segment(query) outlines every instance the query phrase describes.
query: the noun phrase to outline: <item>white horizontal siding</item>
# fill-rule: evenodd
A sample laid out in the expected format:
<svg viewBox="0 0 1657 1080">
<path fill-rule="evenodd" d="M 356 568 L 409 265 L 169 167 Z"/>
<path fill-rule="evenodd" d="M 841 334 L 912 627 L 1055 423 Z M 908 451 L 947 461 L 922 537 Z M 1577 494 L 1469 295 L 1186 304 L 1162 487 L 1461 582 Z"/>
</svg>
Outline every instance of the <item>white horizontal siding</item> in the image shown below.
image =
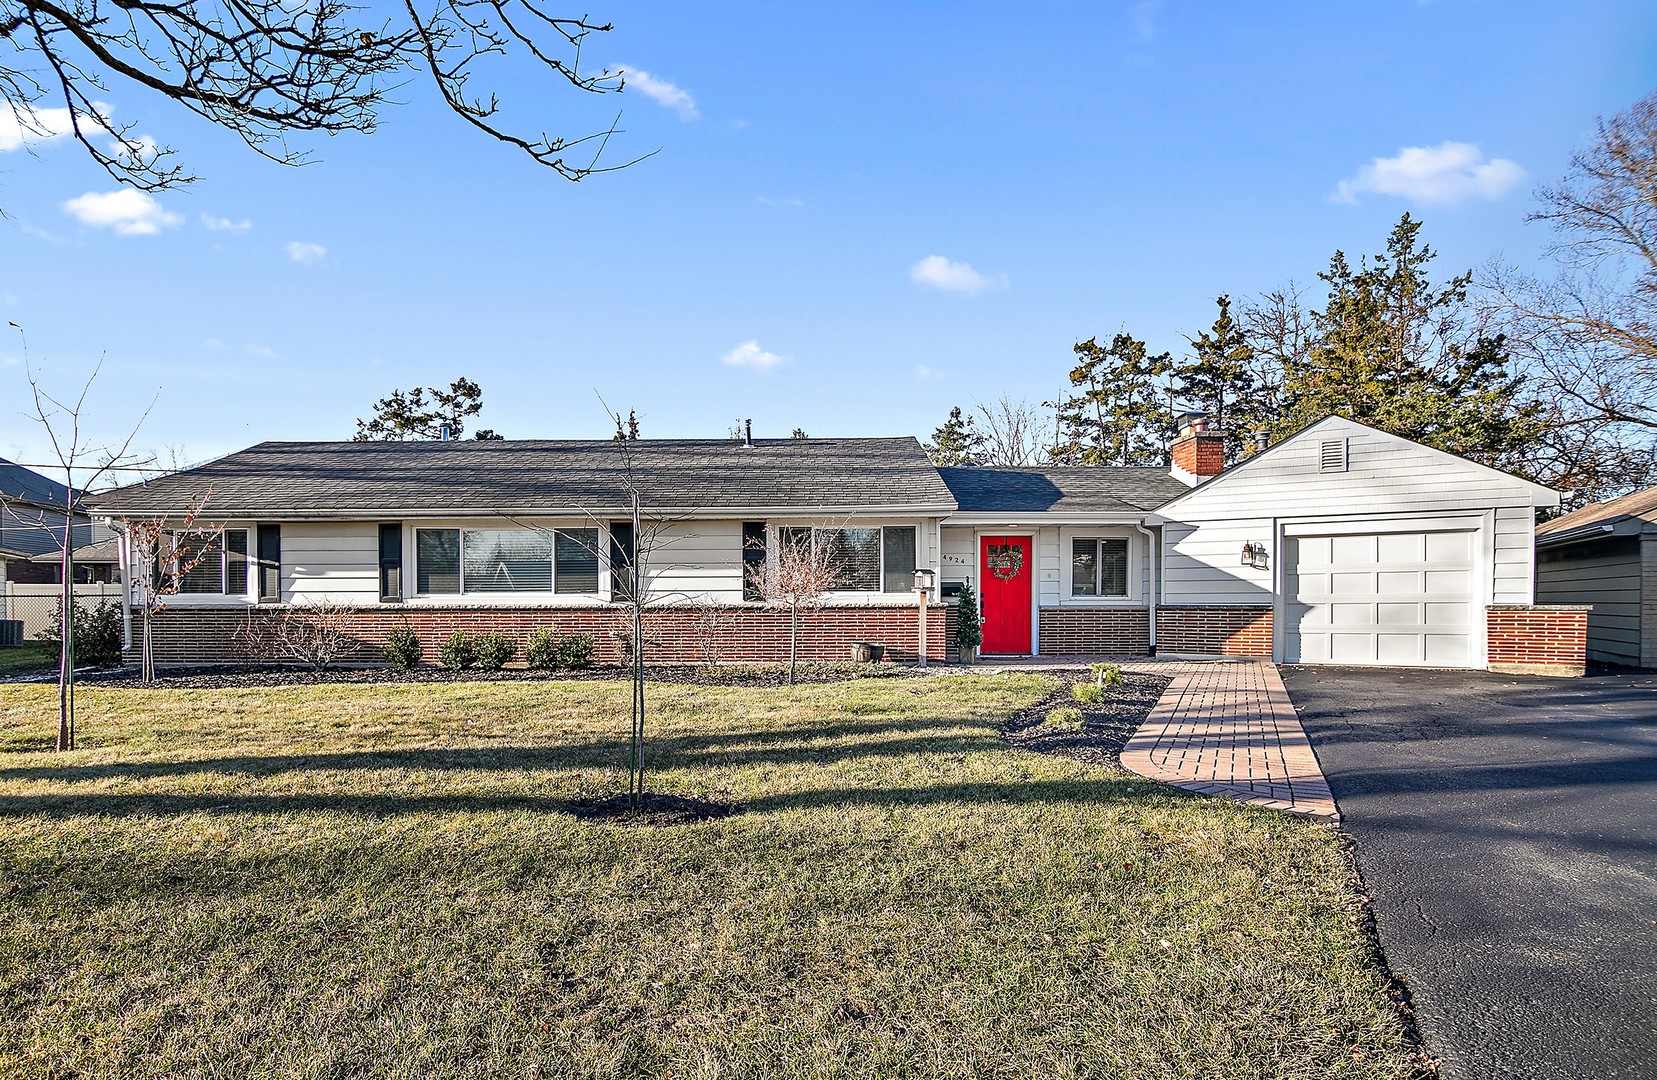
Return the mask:
<svg viewBox="0 0 1657 1080">
<path fill-rule="evenodd" d="M 1196 524 L 1170 522 L 1164 529 L 1163 603 L 1170 605 L 1266 605 L 1272 603 L 1273 525 L 1270 519 L 1249 518 Z M 1241 565 L 1241 552 L 1245 542 L 1266 543 L 1269 553 L 1264 568 Z"/>
<path fill-rule="evenodd" d="M 649 595 L 664 602 L 709 600 L 734 603 L 742 601 L 741 522 L 700 522 L 666 525 L 653 537 L 650 551 L 644 553 Z"/>
<path fill-rule="evenodd" d="M 1039 529 L 1036 537 L 1038 570 L 1039 602 L 1041 606 L 1055 606 L 1064 598 L 1061 589 L 1061 559 L 1060 528 L 1050 526 Z"/>
<path fill-rule="evenodd" d="M 1534 509 L 1530 507 L 1498 507 L 1495 512 L 1492 603 L 1501 604 L 1529 604 L 1533 602 L 1535 570 Z"/>
<path fill-rule="evenodd" d="M 1274 447 L 1259 459 L 1183 497 L 1168 513 L 1179 520 L 1193 522 L 1242 517 L 1282 518 L 1344 512 L 1407 513 L 1499 507 L 1533 507 L 1538 500 L 1532 488 L 1522 481 L 1405 440 L 1337 419 L 1319 426 L 1317 430 Z M 1348 439 L 1348 469 L 1343 472 L 1320 472 L 1320 441 L 1337 438 Z"/>
<path fill-rule="evenodd" d="M 373 604 L 379 601 L 378 559 L 378 525 L 374 523 L 294 523 L 281 525 L 281 597 L 284 602 L 301 604 L 325 602 L 355 604 Z M 412 558 L 407 564 L 412 572 Z"/>
</svg>

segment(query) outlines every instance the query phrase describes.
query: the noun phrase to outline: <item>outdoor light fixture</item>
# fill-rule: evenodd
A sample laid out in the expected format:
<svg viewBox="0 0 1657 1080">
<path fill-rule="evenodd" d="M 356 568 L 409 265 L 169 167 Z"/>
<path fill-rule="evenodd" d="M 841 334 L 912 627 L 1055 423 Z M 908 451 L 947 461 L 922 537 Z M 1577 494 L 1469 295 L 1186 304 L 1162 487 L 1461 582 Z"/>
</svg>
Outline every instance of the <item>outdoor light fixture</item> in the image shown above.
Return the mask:
<svg viewBox="0 0 1657 1080">
<path fill-rule="evenodd" d="M 1262 569 L 1266 563 L 1267 553 L 1265 542 L 1253 542 L 1245 542 L 1242 548 L 1241 559 L 1241 565 L 1249 566 Z"/>
</svg>

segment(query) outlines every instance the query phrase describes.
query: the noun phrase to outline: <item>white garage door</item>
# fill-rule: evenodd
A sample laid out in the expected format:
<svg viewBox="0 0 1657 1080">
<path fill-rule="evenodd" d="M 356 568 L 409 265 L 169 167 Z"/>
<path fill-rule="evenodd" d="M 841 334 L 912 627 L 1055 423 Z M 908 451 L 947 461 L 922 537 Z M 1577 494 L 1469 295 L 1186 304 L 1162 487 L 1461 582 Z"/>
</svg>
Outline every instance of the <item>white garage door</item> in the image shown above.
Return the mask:
<svg viewBox="0 0 1657 1080">
<path fill-rule="evenodd" d="M 1296 537 L 1286 539 L 1284 660 L 1291 663 L 1455 667 L 1478 666 L 1475 655 L 1475 532 L 1467 530 Z"/>
</svg>

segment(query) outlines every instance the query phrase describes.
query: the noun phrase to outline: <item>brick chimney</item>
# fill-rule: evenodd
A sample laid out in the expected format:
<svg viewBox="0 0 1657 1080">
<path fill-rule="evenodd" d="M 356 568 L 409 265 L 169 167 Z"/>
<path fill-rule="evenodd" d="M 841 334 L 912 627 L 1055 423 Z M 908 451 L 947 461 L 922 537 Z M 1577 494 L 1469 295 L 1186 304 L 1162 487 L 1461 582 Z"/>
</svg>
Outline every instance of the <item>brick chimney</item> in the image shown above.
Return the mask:
<svg viewBox="0 0 1657 1080">
<path fill-rule="evenodd" d="M 1200 412 L 1185 412 L 1179 418 L 1177 436 L 1170 448 L 1172 475 L 1192 487 L 1220 473 L 1225 467 L 1225 447 L 1223 435 L 1210 429 L 1207 414 Z"/>
</svg>

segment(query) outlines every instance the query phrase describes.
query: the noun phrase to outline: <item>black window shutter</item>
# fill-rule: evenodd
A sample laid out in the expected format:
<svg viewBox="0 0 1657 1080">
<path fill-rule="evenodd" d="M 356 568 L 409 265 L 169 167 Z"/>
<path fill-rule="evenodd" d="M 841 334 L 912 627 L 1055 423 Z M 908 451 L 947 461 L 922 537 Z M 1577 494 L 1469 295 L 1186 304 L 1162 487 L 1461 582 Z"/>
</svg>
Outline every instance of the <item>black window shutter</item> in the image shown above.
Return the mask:
<svg viewBox="0 0 1657 1080">
<path fill-rule="evenodd" d="M 258 599 L 263 602 L 280 602 L 280 577 L 281 559 L 280 526 L 276 524 L 258 524 L 257 529 Z"/>
<path fill-rule="evenodd" d="M 402 528 L 400 523 L 381 523 L 379 530 L 380 602 L 400 602 L 402 598 Z"/>
<path fill-rule="evenodd" d="M 613 601 L 631 601 L 634 581 L 635 539 L 631 521 L 612 521 L 610 525 L 610 547 L 611 597 Z"/>
<path fill-rule="evenodd" d="M 764 573 L 767 546 L 765 521 L 749 521 L 742 524 L 743 600 L 748 601 L 764 600 L 760 579 Z"/>
</svg>

